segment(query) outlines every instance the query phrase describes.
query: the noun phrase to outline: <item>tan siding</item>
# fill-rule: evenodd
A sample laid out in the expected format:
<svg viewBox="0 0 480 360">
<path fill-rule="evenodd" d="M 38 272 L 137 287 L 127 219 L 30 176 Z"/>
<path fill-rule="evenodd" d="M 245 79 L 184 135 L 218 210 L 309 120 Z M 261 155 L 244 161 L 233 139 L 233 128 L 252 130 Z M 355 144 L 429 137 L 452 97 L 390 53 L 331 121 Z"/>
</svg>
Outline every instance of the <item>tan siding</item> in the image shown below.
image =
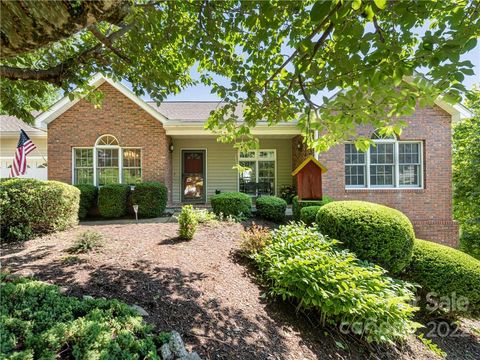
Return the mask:
<svg viewBox="0 0 480 360">
<path fill-rule="evenodd" d="M 5 157 L 13 157 L 15 154 L 17 143 L 18 145 L 19 135 L 16 137 L 0 138 L 0 156 Z M 36 150 L 32 152 L 30 156 L 41 156 L 39 152 L 45 157 L 47 157 L 47 137 L 41 137 L 31 136 L 30 138 L 34 143 L 39 151 L 38 153 Z"/>
<path fill-rule="evenodd" d="M 207 200 L 214 194 L 216 189 L 223 191 L 238 191 L 238 172 L 232 168 L 237 162 L 237 151 L 229 144 L 218 143 L 215 138 L 173 138 L 174 151 L 172 155 L 173 173 L 173 202 L 177 203 L 181 202 L 181 192 L 180 188 L 181 184 L 181 149 L 207 149 Z M 291 169 L 291 139 L 260 139 L 260 148 L 267 149 L 277 149 L 277 192 L 281 185 L 293 183 L 290 175 Z"/>
</svg>

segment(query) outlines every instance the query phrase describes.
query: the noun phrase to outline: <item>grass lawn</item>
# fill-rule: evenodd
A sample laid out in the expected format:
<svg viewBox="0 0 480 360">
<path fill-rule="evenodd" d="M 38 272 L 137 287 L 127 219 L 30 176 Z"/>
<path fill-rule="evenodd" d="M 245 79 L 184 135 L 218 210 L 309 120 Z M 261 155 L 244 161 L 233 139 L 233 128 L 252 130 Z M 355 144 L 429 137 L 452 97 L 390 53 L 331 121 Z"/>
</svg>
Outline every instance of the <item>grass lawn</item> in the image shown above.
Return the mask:
<svg viewBox="0 0 480 360">
<path fill-rule="evenodd" d="M 355 338 L 341 335 L 334 329 L 322 329 L 313 314 L 296 313 L 293 305 L 263 299 L 261 287 L 256 283 L 251 270 L 236 254 L 243 225 L 228 223 L 200 226 L 193 240 L 188 243 L 177 238 L 177 223 L 153 223 L 82 225 L 70 230 L 15 245 L 3 245 L 1 258 L 3 270 L 24 275 L 32 275 L 37 279 L 61 286 L 65 294 L 76 296 L 90 295 L 94 297 L 117 298 L 129 304 L 139 305 L 149 313 L 145 320 L 155 325 L 159 330 L 178 330 L 190 349 L 198 352 L 203 359 L 351 359 L 374 358 L 401 359 L 431 359 L 437 356 L 413 336 L 403 345 L 390 348 L 367 346 Z M 454 336 L 433 340 L 453 359 L 480 359 L 480 334 L 471 329 L 478 327 L 479 322 L 464 322 Z M 105 240 L 104 248 L 84 254 L 72 254 L 67 252 L 79 234 L 87 230 L 100 232 Z"/>
</svg>

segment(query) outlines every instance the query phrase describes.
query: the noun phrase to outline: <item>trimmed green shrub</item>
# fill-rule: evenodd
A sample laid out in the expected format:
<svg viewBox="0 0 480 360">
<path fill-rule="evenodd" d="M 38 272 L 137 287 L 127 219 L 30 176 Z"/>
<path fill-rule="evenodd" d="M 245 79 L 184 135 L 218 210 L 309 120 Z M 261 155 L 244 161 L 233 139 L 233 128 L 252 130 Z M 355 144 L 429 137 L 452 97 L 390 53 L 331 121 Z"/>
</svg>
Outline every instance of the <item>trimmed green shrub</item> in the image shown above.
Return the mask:
<svg viewBox="0 0 480 360">
<path fill-rule="evenodd" d="M 465 224 L 461 225 L 460 248 L 463 251 L 476 258 L 480 260 L 480 223 L 473 224 Z"/>
<path fill-rule="evenodd" d="M 285 213 L 287 205 L 286 201 L 278 197 L 272 196 L 260 196 L 256 201 L 257 214 L 262 218 L 276 222 L 283 222 L 285 219 Z"/>
<path fill-rule="evenodd" d="M 414 243 L 412 260 L 405 273 L 406 278 L 421 285 L 422 305 L 426 306 L 426 310 L 436 313 L 440 312 L 449 315 L 480 315 L 480 261 L 456 249 L 428 241 L 416 239 Z"/>
<path fill-rule="evenodd" d="M 295 196 L 292 200 L 292 210 L 293 220 L 297 221 L 301 220 L 301 210 L 303 207 L 316 206 L 322 206 L 329 203 L 333 201 L 333 199 L 327 196 L 323 196 L 323 200 L 298 200 L 298 196 Z"/>
<path fill-rule="evenodd" d="M 131 203 L 139 205 L 138 212 L 138 217 L 158 217 L 162 215 L 165 210 L 167 202 L 167 189 L 165 185 L 159 182 L 145 182 L 136 184 L 132 194 Z"/>
<path fill-rule="evenodd" d="M 26 240 L 38 235 L 46 234 L 51 232 L 64 230 L 77 224 L 80 198 L 80 190 L 70 185 L 56 181 L 43 181 L 32 179 L 17 179 L 3 180 L 0 184 L 0 213 L 1 237 L 6 241 Z"/>
<path fill-rule="evenodd" d="M 252 201 L 250 196 L 246 194 L 238 192 L 227 192 L 214 195 L 210 198 L 211 204 L 213 211 L 217 216 L 221 214 L 225 217 L 230 216 L 242 216 L 247 217 L 251 216 Z"/>
<path fill-rule="evenodd" d="M 96 186 L 87 184 L 80 185 L 73 185 L 80 190 L 80 202 L 78 215 L 80 219 L 85 219 L 91 209 L 95 206 L 98 194 L 98 190 Z"/>
<path fill-rule="evenodd" d="M 269 242 L 263 250 L 253 255 L 255 261 L 269 290 L 268 295 L 296 300 L 301 308 L 318 310 L 323 321 L 332 324 L 341 324 L 342 329 L 362 336 L 369 342 L 386 342 L 405 338 L 411 334 L 418 325 L 412 320 L 416 308 L 410 305 L 414 298 L 413 286 L 405 282 L 385 276 L 385 270 L 377 266 L 358 260 L 353 253 L 337 249 L 337 241 L 326 238 L 313 228 L 307 228 L 302 225 L 290 224 L 273 231 Z"/>
<path fill-rule="evenodd" d="M 182 209 L 178 218 L 179 228 L 179 237 L 185 240 L 189 240 L 193 239 L 193 237 L 196 231 L 198 223 L 196 213 L 192 205 L 184 205 Z"/>
<path fill-rule="evenodd" d="M 305 224 L 310 226 L 314 224 L 316 220 L 316 216 L 321 206 L 310 206 L 306 207 L 302 207 L 300 213 L 300 220 Z"/>
<path fill-rule="evenodd" d="M 335 201 L 324 206 L 318 211 L 316 219 L 320 232 L 340 241 L 361 259 L 370 261 L 383 267 L 393 273 L 399 273 L 409 264 L 412 254 L 412 249 L 415 236 L 413 227 L 410 221 L 404 214 L 397 210 L 382 205 L 360 201 Z"/>
<path fill-rule="evenodd" d="M 164 333 L 155 332 L 152 325 L 145 323 L 137 312 L 127 305 L 116 300 L 89 299 L 85 300 L 60 294 L 59 287 L 28 279 L 5 279 L 5 275 L 1 275 L 2 306 L 0 308 L 0 332 L 1 336 L 0 359 L 54 359 L 61 358 L 86 359 L 161 359 L 159 348 L 168 340 Z"/>
<path fill-rule="evenodd" d="M 120 217 L 126 214 L 127 210 L 127 201 L 130 190 L 130 186 L 125 184 L 111 184 L 100 187 L 98 194 L 98 206 L 99 212 L 101 216 L 109 218 L 113 218 Z"/>
</svg>

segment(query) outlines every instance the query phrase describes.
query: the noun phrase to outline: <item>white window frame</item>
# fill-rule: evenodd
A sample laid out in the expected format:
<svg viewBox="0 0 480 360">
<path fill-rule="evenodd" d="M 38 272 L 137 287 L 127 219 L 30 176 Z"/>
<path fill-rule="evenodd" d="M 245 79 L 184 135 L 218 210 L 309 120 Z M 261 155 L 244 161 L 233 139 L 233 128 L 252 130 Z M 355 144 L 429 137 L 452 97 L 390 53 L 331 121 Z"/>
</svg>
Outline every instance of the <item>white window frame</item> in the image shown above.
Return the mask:
<svg viewBox="0 0 480 360">
<path fill-rule="evenodd" d="M 406 141 L 395 139 L 374 139 L 374 143 L 394 143 L 394 186 L 376 185 L 370 185 L 370 147 L 365 153 L 365 185 L 347 185 L 345 182 L 345 189 L 350 190 L 360 189 L 379 190 L 393 189 L 397 190 L 420 189 L 424 189 L 424 171 L 423 148 L 424 146 L 423 141 L 415 140 L 404 140 Z M 399 158 L 399 145 L 408 143 L 415 144 L 419 144 L 419 163 L 420 167 L 419 182 L 419 186 L 404 185 L 400 185 Z M 344 148 L 344 182 L 345 180 L 345 166 L 355 164 L 346 164 L 345 153 L 345 146 Z"/>
<path fill-rule="evenodd" d="M 277 193 L 278 182 L 277 169 L 277 149 L 258 149 L 254 150 L 250 150 L 247 152 L 256 152 L 254 157 L 241 157 L 241 151 L 239 150 L 237 154 L 238 164 L 241 161 L 250 161 L 255 162 L 255 172 L 256 178 L 255 180 L 258 184 L 258 165 L 259 161 L 274 161 L 274 177 L 275 185 L 273 191 L 275 196 Z M 267 159 L 258 157 L 260 151 L 269 151 L 274 153 L 273 159 Z M 237 177 L 237 191 L 240 192 L 240 175 L 238 172 Z"/>
<path fill-rule="evenodd" d="M 93 184 L 91 185 L 99 186 L 98 181 L 98 160 L 97 149 L 118 149 L 118 153 L 119 159 L 118 158 L 119 176 L 118 183 L 123 184 L 123 149 L 140 149 L 141 165 L 141 180 L 143 180 L 143 147 L 134 147 L 128 146 L 123 148 L 118 145 L 97 145 L 103 137 L 110 136 L 116 139 L 118 144 L 116 137 L 110 134 L 104 134 L 97 138 L 95 142 L 94 146 L 88 147 L 72 147 L 72 159 L 71 163 L 72 177 L 71 183 L 75 185 L 75 149 L 93 149 Z"/>
</svg>

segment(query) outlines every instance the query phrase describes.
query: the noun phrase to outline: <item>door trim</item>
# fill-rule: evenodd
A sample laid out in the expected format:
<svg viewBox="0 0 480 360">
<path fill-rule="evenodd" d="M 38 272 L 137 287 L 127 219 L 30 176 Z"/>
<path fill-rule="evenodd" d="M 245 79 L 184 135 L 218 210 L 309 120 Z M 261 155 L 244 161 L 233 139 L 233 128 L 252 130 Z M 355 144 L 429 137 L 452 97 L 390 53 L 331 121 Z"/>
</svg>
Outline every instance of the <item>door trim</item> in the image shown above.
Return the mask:
<svg viewBox="0 0 480 360">
<path fill-rule="evenodd" d="M 180 165 L 179 163 L 180 169 L 179 176 L 180 178 L 179 183 L 180 199 L 181 203 L 190 204 L 207 204 L 208 200 L 208 193 L 207 189 L 208 183 L 207 168 L 208 157 L 207 148 L 180 148 Z M 204 156 L 203 173 L 204 171 L 204 199 L 196 201 L 184 201 L 183 184 L 183 174 L 184 156 L 183 158 L 184 151 L 196 151 L 203 152 Z"/>
</svg>

